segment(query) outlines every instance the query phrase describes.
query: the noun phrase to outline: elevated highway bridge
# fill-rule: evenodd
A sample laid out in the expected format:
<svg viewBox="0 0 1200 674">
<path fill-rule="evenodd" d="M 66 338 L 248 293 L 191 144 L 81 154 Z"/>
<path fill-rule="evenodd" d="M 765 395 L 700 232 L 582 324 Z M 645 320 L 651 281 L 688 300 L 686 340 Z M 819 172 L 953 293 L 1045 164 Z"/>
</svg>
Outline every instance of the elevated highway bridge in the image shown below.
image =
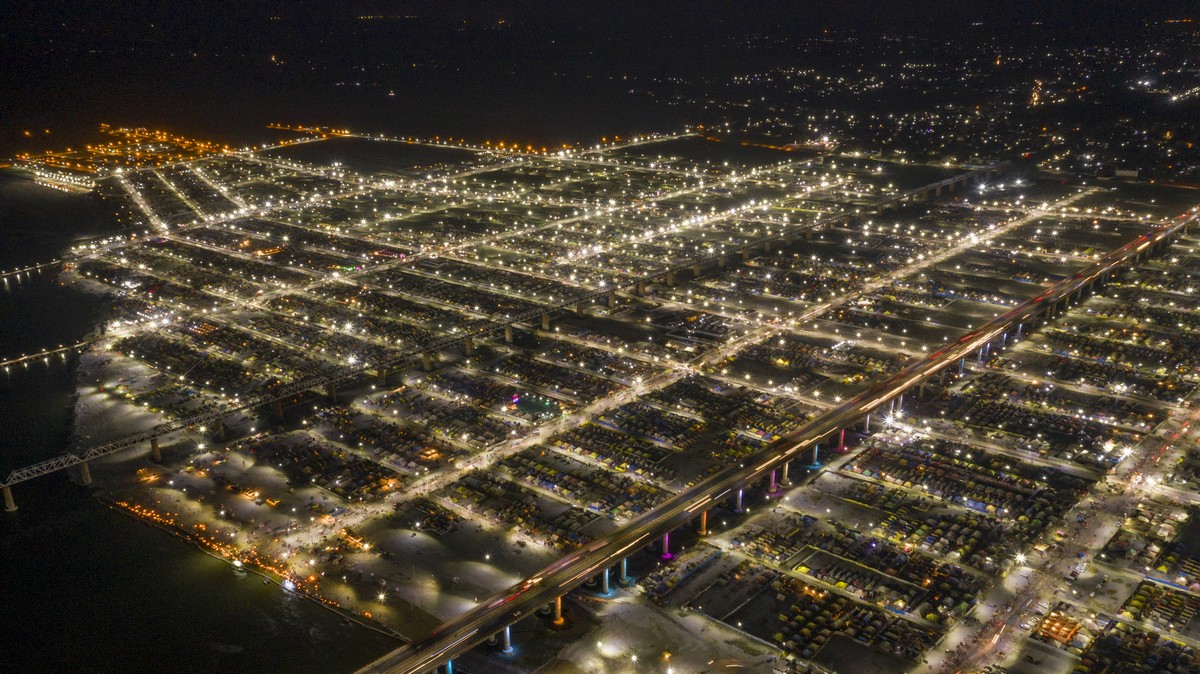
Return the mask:
<svg viewBox="0 0 1200 674">
<path fill-rule="evenodd" d="M 955 363 L 1007 342 L 1008 335 L 1019 336 L 1022 331 L 1056 315 L 1126 266 L 1137 263 L 1167 245 L 1200 217 L 1195 207 L 1177 219 L 1110 252 L 1094 264 L 920 360 L 817 417 L 780 442 L 682 492 L 603 539 L 566 556 L 517 585 L 480 603 L 477 607 L 460 614 L 423 637 L 384 656 L 359 670 L 357 674 L 422 674 L 441 666 L 498 634 L 507 634 L 508 626 L 553 603 L 559 620 L 563 595 L 598 574 L 603 574 L 633 553 L 697 518 L 704 518 L 708 509 L 725 498 L 741 498 L 742 489 L 769 476 L 773 484 L 776 471 L 809 452 L 818 444 L 866 418 L 874 410 L 900 396 Z"/>
</svg>

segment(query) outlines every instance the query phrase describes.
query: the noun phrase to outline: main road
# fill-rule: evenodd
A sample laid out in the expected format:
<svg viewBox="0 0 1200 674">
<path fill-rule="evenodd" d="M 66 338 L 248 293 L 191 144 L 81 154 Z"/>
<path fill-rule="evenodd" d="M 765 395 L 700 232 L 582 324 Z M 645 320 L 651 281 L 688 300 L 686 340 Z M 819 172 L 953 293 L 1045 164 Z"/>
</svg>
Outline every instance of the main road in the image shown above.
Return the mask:
<svg viewBox="0 0 1200 674">
<path fill-rule="evenodd" d="M 376 660 L 360 670 L 358 674 L 421 674 L 451 660 L 558 598 L 618 561 L 684 524 L 723 499 L 807 451 L 827 437 L 855 423 L 876 408 L 909 390 L 958 360 L 975 355 L 979 349 L 1053 309 L 1076 293 L 1106 280 L 1111 273 L 1155 251 L 1198 217 L 1196 207 L 1171 222 L 1101 257 L 1098 262 L 910 366 L 810 421 L 777 445 L 740 464 L 726 468 L 705 481 L 681 493 L 610 535 L 561 559 L 522 582 L 446 622 L 427 635 Z"/>
</svg>

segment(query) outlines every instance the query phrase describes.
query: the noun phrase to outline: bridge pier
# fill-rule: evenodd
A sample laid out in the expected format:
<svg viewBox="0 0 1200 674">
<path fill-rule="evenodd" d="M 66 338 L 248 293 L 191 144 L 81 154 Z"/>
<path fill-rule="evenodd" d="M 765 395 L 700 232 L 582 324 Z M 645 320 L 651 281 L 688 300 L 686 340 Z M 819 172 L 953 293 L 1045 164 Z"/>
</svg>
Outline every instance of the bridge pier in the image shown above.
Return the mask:
<svg viewBox="0 0 1200 674">
<path fill-rule="evenodd" d="M 217 418 L 216 422 L 217 437 L 222 441 L 226 440 L 226 429 L 223 423 L 222 419 Z"/>
<path fill-rule="evenodd" d="M 10 486 L 5 486 L 2 488 L 5 511 L 8 512 L 15 512 L 17 509 Z"/>
<path fill-rule="evenodd" d="M 433 369 L 433 354 L 429 352 L 422 352 L 422 367 L 423 371 L 428 372 Z"/>
<path fill-rule="evenodd" d="M 437 671 L 441 672 L 444 674 L 453 674 L 453 665 L 452 660 L 448 660 L 443 666 L 439 667 Z"/>
<path fill-rule="evenodd" d="M 627 562 L 627 558 L 623 557 L 620 563 L 620 569 L 619 582 L 623 585 L 627 585 L 631 580 L 628 574 Z"/>
<path fill-rule="evenodd" d="M 504 338 L 506 343 L 511 344 L 513 343 L 513 327 L 510 325 L 506 325 L 504 332 Z"/>
<path fill-rule="evenodd" d="M 701 264 L 696 264 L 691 267 L 691 270 L 693 278 L 697 278 L 701 276 Z"/>
<path fill-rule="evenodd" d="M 697 530 L 697 534 L 701 536 L 707 535 L 707 510 L 703 510 L 700 515 L 700 521 L 699 526 Z"/>
<path fill-rule="evenodd" d="M 150 458 L 152 462 L 159 463 L 162 461 L 162 456 L 159 445 L 158 438 L 156 437 L 150 439 Z"/>
<path fill-rule="evenodd" d="M 787 486 L 791 485 L 791 481 L 789 475 L 791 461 L 785 461 L 782 466 L 782 471 L 781 484 Z"/>
<path fill-rule="evenodd" d="M 772 249 L 771 247 L 771 243 L 768 241 L 763 244 L 763 251 L 765 255 L 770 254 Z"/>
<path fill-rule="evenodd" d="M 724 255 L 720 255 L 717 259 L 718 269 L 722 270 L 726 268 L 727 264 L 727 257 Z"/>
<path fill-rule="evenodd" d="M 376 382 L 378 386 L 382 387 L 386 387 L 387 383 L 387 372 L 384 368 L 380 368 L 376 370 Z"/>
<path fill-rule="evenodd" d="M 743 504 L 744 490 L 739 488 L 736 495 L 734 512 L 739 514 L 744 512 Z"/>
<path fill-rule="evenodd" d="M 544 331 L 549 331 L 551 328 L 551 322 L 550 315 L 547 313 L 541 315 L 541 329 Z"/>
<path fill-rule="evenodd" d="M 811 242 L 814 237 L 814 232 L 810 229 L 804 232 L 804 238 L 806 242 Z"/>
<path fill-rule="evenodd" d="M 870 433 L 870 413 L 867 413 L 864 418 L 864 433 Z"/>
<path fill-rule="evenodd" d="M 751 258 L 751 253 L 749 249 L 741 250 L 741 257 L 743 263 L 748 262 Z"/>
<path fill-rule="evenodd" d="M 669 287 L 675 287 L 676 281 L 675 272 L 668 272 L 665 277 L 665 284 Z"/>
<path fill-rule="evenodd" d="M 610 290 L 607 294 L 607 305 L 610 309 L 615 307 L 617 303 L 617 294 L 615 290 Z"/>
<path fill-rule="evenodd" d="M 282 401 L 278 400 L 274 400 L 272 403 L 272 407 L 273 417 L 278 421 L 283 421 L 283 412 Z"/>
<path fill-rule="evenodd" d="M 565 622 L 562 613 L 562 595 L 558 595 L 555 599 L 553 611 L 553 615 L 552 624 L 556 626 L 562 626 Z"/>
<path fill-rule="evenodd" d="M 777 471 L 773 469 L 770 474 L 769 484 L 768 495 L 775 495 L 779 493 L 779 489 L 777 481 Z"/>
<path fill-rule="evenodd" d="M 576 303 L 570 307 L 573 313 L 577 315 L 584 315 L 584 308 L 582 303 Z M 543 314 L 544 317 L 547 317 L 546 320 L 548 321 L 548 314 Z"/>
<path fill-rule="evenodd" d="M 513 651 L 511 636 L 511 625 L 506 625 L 502 633 L 503 642 L 502 643 L 503 647 L 502 652 L 506 654 L 512 653 Z"/>
<path fill-rule="evenodd" d="M 667 560 L 674 558 L 670 551 L 670 538 L 669 540 L 670 533 L 668 532 L 663 534 L 662 543 L 662 552 L 661 559 Z"/>
<path fill-rule="evenodd" d="M 608 596 L 611 594 L 610 581 L 610 570 L 607 566 L 601 573 L 601 590 L 603 595 Z"/>
<path fill-rule="evenodd" d="M 842 428 L 839 433 L 838 451 L 845 451 L 846 447 L 845 442 L 845 435 L 846 429 Z M 785 471 L 785 482 L 786 480 L 786 469 Z"/>
<path fill-rule="evenodd" d="M 475 350 L 475 346 L 473 337 L 467 337 L 464 343 L 465 354 L 469 357 L 474 355 Z"/>
<path fill-rule="evenodd" d="M 337 395 L 336 386 L 333 382 L 329 382 L 326 387 L 326 394 L 328 398 L 331 402 L 337 402 Z"/>
<path fill-rule="evenodd" d="M 644 281 L 637 281 L 636 294 L 641 297 L 647 296 L 647 283 Z"/>
<path fill-rule="evenodd" d="M 84 486 L 89 486 L 93 482 L 88 462 L 84 460 L 80 465 L 81 474 L 80 479 L 80 484 Z"/>
</svg>

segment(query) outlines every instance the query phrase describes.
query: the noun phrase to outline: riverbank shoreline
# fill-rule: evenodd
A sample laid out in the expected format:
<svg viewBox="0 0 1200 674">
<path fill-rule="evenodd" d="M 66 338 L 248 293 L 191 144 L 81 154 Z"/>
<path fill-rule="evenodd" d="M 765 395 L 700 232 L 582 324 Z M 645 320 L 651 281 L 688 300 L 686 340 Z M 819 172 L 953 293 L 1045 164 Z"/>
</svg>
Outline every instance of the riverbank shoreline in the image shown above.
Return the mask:
<svg viewBox="0 0 1200 674">
<path fill-rule="evenodd" d="M 186 542 L 210 557 L 226 563 L 234 570 L 241 569 L 255 574 L 287 591 L 312 602 L 339 615 L 344 619 L 403 643 L 408 643 L 408 639 L 399 633 L 381 624 L 358 615 L 341 606 L 297 589 L 288 588 L 285 584 L 286 578 L 280 577 L 254 564 L 243 563 L 239 568 L 234 561 L 204 545 L 203 541 L 193 536 L 178 527 L 154 521 L 139 515 L 134 511 L 107 495 L 96 494 L 97 500 L 105 506 L 146 525 L 169 534 Z"/>
</svg>

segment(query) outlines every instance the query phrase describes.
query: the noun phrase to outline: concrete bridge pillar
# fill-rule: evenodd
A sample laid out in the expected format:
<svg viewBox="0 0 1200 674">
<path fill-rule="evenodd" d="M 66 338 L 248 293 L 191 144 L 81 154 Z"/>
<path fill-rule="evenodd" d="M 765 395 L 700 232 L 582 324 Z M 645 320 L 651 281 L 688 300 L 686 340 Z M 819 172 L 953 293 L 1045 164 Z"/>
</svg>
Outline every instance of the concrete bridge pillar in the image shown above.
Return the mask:
<svg viewBox="0 0 1200 674">
<path fill-rule="evenodd" d="M 17 509 L 10 486 L 5 486 L 2 488 L 5 511 L 8 512 L 15 512 Z"/>
<path fill-rule="evenodd" d="M 791 481 L 789 476 L 790 468 L 791 461 L 787 461 L 783 463 L 782 468 L 781 484 L 787 486 L 791 484 Z"/>
<path fill-rule="evenodd" d="M 93 481 L 91 476 L 90 469 L 88 462 L 85 461 L 80 464 L 81 475 L 79 483 L 85 486 L 91 485 Z"/>
<path fill-rule="evenodd" d="M 764 254 L 770 254 L 772 249 L 771 244 L 769 241 L 763 244 L 763 250 Z"/>
<path fill-rule="evenodd" d="M 582 303 L 577 303 L 571 306 L 571 310 L 577 315 L 584 315 L 584 308 Z M 543 314 L 543 316 L 547 316 L 546 320 L 548 321 L 548 314 Z"/>
<path fill-rule="evenodd" d="M 513 343 L 513 329 L 512 325 L 506 325 L 504 335 L 505 342 L 511 344 Z"/>
<path fill-rule="evenodd" d="M 513 651 L 511 636 L 511 625 L 507 625 L 502 632 L 502 652 L 506 654 L 512 653 Z"/>
<path fill-rule="evenodd" d="M 336 383 L 331 382 L 326 385 L 326 394 L 328 399 L 332 402 L 336 402 L 337 398 Z"/>
<path fill-rule="evenodd" d="M 814 238 L 814 234 L 812 230 L 805 230 L 804 237 L 805 241 L 811 242 Z"/>
<path fill-rule="evenodd" d="M 770 474 L 768 494 L 771 495 L 777 494 L 779 491 L 777 480 L 777 470 L 772 470 Z"/>
<path fill-rule="evenodd" d="M 473 337 L 467 337 L 464 343 L 465 354 L 468 356 L 473 356 L 475 352 L 475 346 Z"/>
<path fill-rule="evenodd" d="M 551 328 L 551 319 L 549 313 L 541 314 L 541 329 L 544 331 L 549 331 Z"/>
<path fill-rule="evenodd" d="M 430 372 L 433 368 L 434 362 L 433 358 L 433 354 L 430 352 L 422 352 L 422 365 L 423 371 Z"/>
<path fill-rule="evenodd" d="M 718 269 L 725 269 L 727 265 L 727 257 L 724 255 L 720 255 L 717 259 Z"/>
<path fill-rule="evenodd" d="M 665 284 L 669 287 L 674 287 L 676 283 L 676 279 L 675 272 L 667 272 L 665 279 Z"/>
<path fill-rule="evenodd" d="M 670 551 L 670 533 L 668 532 L 663 534 L 662 543 L 662 553 L 661 558 L 665 560 L 673 559 L 673 555 Z"/>
<path fill-rule="evenodd" d="M 637 283 L 636 294 L 641 297 L 647 296 L 648 286 L 647 281 L 638 281 Z"/>
<path fill-rule="evenodd" d="M 699 526 L 697 530 L 698 535 L 703 536 L 707 535 L 707 510 L 703 510 L 700 515 L 700 521 Z"/>
<path fill-rule="evenodd" d="M 610 569 L 606 567 L 601 574 L 601 593 L 606 596 L 611 594 L 610 581 Z"/>
<path fill-rule="evenodd" d="M 552 624 L 559 626 L 563 625 L 565 621 L 562 614 L 562 595 L 558 595 L 555 599 L 553 611 L 553 615 Z"/>
<path fill-rule="evenodd" d="M 736 495 L 734 513 L 740 513 L 744 512 L 743 504 L 744 490 L 740 488 L 737 491 Z"/>
<path fill-rule="evenodd" d="M 620 569 L 619 582 L 624 585 L 629 583 L 631 579 L 628 575 L 627 558 L 623 557 L 620 563 Z"/>
<path fill-rule="evenodd" d="M 387 371 L 383 368 L 378 368 L 375 373 L 376 377 L 376 382 L 378 386 L 385 387 L 387 384 Z"/>
<path fill-rule="evenodd" d="M 158 438 L 156 437 L 150 439 L 150 459 L 154 462 L 158 463 L 162 461 L 162 455 L 160 450 Z"/>
<path fill-rule="evenodd" d="M 746 249 L 741 251 L 742 262 L 748 262 L 751 258 L 751 254 L 750 250 Z"/>
<path fill-rule="evenodd" d="M 839 433 L 838 451 L 844 451 L 846 447 L 845 442 L 845 435 L 846 429 L 842 428 Z M 786 470 L 785 471 L 785 483 L 786 481 Z M 786 469 L 786 464 L 784 468 Z"/>
<path fill-rule="evenodd" d="M 283 420 L 283 412 L 282 401 L 278 400 L 274 400 L 272 403 L 272 410 L 274 418 L 278 421 Z"/>
<path fill-rule="evenodd" d="M 610 290 L 607 295 L 607 305 L 610 309 L 615 307 L 617 302 L 617 295 L 615 290 Z M 545 322 L 548 323 L 548 318 Z"/>
</svg>

